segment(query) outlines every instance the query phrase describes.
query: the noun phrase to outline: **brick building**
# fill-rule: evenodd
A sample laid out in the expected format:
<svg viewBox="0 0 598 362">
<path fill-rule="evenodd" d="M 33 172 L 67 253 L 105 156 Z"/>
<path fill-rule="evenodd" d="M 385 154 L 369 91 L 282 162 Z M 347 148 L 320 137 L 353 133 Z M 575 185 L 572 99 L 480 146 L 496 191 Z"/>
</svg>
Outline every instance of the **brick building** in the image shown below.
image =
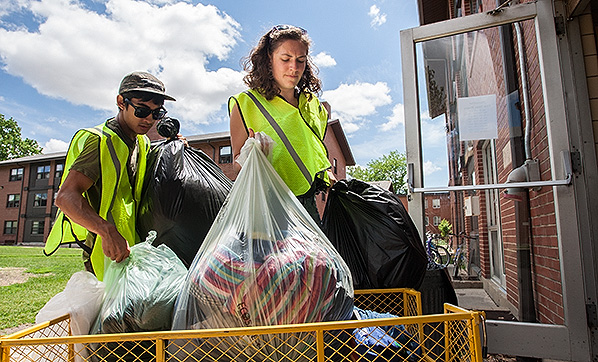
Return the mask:
<svg viewBox="0 0 598 362">
<path fill-rule="evenodd" d="M 44 242 L 45 236 L 49 233 L 49 229 L 56 212 L 56 208 L 53 204 L 54 196 L 61 178 L 64 166 L 65 152 L 32 156 L 0 162 L 0 199 L 6 204 L 0 204 L 0 219 L 3 226 L 3 230 L 0 240 L 0 244 L 14 244 L 18 242 Z"/>
<path fill-rule="evenodd" d="M 0 238 L 0 244 L 12 244 L 43 243 L 49 232 L 57 211 L 53 201 L 59 185 L 64 168 L 66 152 L 59 152 L 51 154 L 43 154 L 4 161 L 0 161 L 0 220 L 3 229 Z M 231 149 L 229 131 L 225 132 L 188 136 L 189 145 L 201 150 L 214 160 L 229 178 L 234 179 Z M 329 120 L 324 142 L 329 152 L 329 158 L 332 165 L 332 169 L 338 179 L 346 178 L 346 166 L 354 166 L 355 162 L 339 120 Z M 152 140 L 160 138 L 154 127 L 148 134 Z M 318 198 L 318 209 L 323 211 L 325 203 L 325 198 Z"/>
<path fill-rule="evenodd" d="M 589 361 L 598 358 L 597 284 L 598 196 L 596 192 L 598 141 L 598 4 L 594 1 L 573 1 L 418 0 L 421 27 L 401 30 L 401 40 L 405 105 L 407 162 L 412 165 L 409 209 L 420 231 L 426 230 L 424 206 L 429 194 L 441 191 L 449 192 L 454 231 L 465 235 L 478 256 L 477 264 L 486 291 L 500 305 L 509 308 L 519 320 L 533 325 L 493 321 L 488 328 L 489 352 L 572 361 Z M 446 134 L 448 180 L 445 187 L 426 187 L 422 178 L 427 144 L 422 144 L 421 124 L 418 109 L 427 109 L 432 119 Z M 417 91 L 418 76 L 428 92 L 421 98 Z"/>
<path fill-rule="evenodd" d="M 452 220 L 451 209 L 451 198 L 449 192 L 438 192 L 426 194 L 424 199 L 425 219 L 426 230 L 433 234 L 440 234 L 438 227 L 440 223 L 444 218 L 450 222 Z"/>
</svg>

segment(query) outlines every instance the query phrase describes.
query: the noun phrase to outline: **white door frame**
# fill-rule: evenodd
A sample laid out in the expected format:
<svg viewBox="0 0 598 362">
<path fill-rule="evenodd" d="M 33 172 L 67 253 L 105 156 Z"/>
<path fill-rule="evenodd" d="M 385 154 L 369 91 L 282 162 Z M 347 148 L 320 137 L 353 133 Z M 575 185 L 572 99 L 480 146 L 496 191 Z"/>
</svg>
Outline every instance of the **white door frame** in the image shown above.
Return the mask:
<svg viewBox="0 0 598 362">
<path fill-rule="evenodd" d="M 502 289 L 506 289 L 506 282 L 501 224 L 499 219 L 500 211 L 500 204 L 498 198 L 498 189 L 485 189 L 487 232 L 489 248 L 490 273 L 491 279 L 495 281 Z M 488 140 L 482 145 L 482 149 L 484 168 L 484 179 L 488 183 L 498 183 L 497 176 L 495 140 Z M 500 249 L 496 255 L 493 251 L 493 243 L 497 243 Z M 494 269 L 495 262 L 499 262 L 501 266 L 498 271 Z M 496 233 L 496 238 L 492 238 L 492 232 Z M 501 259 L 497 261 L 493 260 L 496 258 Z"/>
</svg>

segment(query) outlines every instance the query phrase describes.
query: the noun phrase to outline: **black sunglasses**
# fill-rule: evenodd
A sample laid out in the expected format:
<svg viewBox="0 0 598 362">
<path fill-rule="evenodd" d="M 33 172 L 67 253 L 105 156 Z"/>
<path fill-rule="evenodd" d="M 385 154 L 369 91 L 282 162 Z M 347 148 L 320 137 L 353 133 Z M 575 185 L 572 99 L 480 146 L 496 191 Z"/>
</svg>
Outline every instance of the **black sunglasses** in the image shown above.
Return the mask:
<svg viewBox="0 0 598 362">
<path fill-rule="evenodd" d="M 160 120 L 166 116 L 167 110 L 162 107 L 152 110 L 148 107 L 144 106 L 135 106 L 128 98 L 124 98 L 124 102 L 130 105 L 134 108 L 134 115 L 139 118 L 146 118 L 151 114 L 154 120 Z"/>
<path fill-rule="evenodd" d="M 300 31 L 302 35 L 303 35 L 307 34 L 307 30 L 304 29 L 296 26 L 283 24 L 284 25 L 277 25 L 273 27 L 270 31 L 269 36 L 272 37 L 276 32 L 286 30 L 292 29 L 296 29 Z"/>
</svg>

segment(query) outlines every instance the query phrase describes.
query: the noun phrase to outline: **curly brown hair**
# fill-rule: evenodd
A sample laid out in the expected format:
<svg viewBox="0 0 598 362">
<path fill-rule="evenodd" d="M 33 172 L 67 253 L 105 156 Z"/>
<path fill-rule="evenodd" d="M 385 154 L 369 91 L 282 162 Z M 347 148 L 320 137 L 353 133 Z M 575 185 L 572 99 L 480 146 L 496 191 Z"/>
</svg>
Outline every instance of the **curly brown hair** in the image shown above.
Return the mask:
<svg viewBox="0 0 598 362">
<path fill-rule="evenodd" d="M 280 90 L 273 78 L 271 67 L 271 62 L 270 55 L 286 40 L 297 40 L 304 44 L 307 50 L 308 55 L 305 69 L 297 87 L 298 93 L 305 92 L 310 98 L 312 93 L 317 95 L 321 90 L 321 80 L 317 77 L 318 69 L 313 63 L 309 55 L 309 50 L 311 41 L 305 30 L 292 26 L 279 26 L 273 28 L 261 37 L 257 45 L 251 51 L 249 55 L 242 60 L 243 69 L 248 72 L 244 79 L 244 81 L 250 89 L 256 90 L 267 99 L 270 100 L 280 93 Z"/>
</svg>

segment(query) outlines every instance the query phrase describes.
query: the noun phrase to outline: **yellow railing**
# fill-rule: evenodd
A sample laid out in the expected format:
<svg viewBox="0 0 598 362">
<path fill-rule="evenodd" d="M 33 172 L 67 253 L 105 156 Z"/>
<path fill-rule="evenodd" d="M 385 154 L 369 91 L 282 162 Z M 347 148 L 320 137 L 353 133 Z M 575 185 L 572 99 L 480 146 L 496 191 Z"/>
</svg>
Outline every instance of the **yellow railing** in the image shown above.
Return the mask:
<svg viewBox="0 0 598 362">
<path fill-rule="evenodd" d="M 480 326 L 484 317 L 482 312 L 470 311 L 446 304 L 444 314 L 422 316 L 419 292 L 406 289 L 356 291 L 355 302 L 359 308 L 391 313 L 402 317 L 378 319 L 245 328 L 130 333 L 80 336 L 70 336 L 68 316 L 34 326 L 26 330 L 0 338 L 1 361 L 123 361 L 315 361 L 345 361 L 372 360 L 372 356 L 378 356 L 377 361 L 482 361 L 481 351 Z M 365 334 L 374 330 L 388 332 L 378 334 L 378 343 L 367 343 L 356 337 L 360 333 Z"/>
</svg>

